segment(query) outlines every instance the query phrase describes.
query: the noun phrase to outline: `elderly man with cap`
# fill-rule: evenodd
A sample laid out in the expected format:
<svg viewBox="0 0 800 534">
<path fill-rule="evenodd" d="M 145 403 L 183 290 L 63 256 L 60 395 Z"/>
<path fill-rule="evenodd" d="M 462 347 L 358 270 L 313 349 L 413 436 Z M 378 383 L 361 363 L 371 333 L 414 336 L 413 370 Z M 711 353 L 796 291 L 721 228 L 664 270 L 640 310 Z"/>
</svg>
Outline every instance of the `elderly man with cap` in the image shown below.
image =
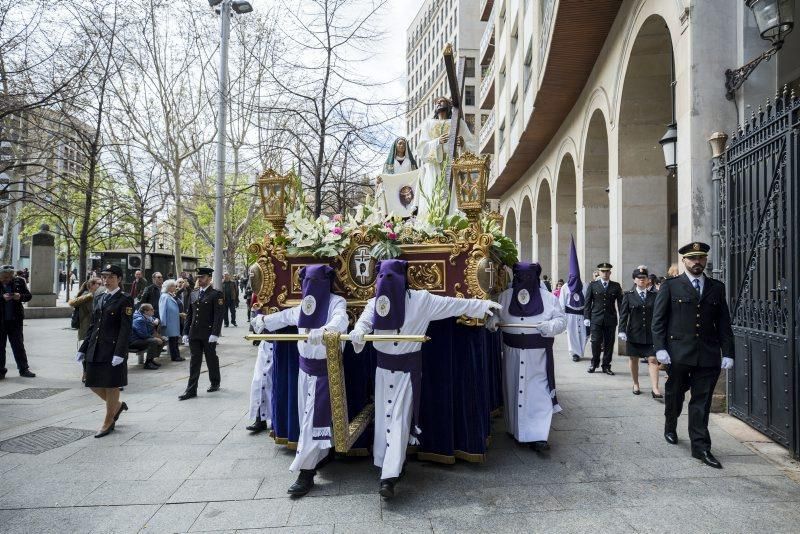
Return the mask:
<svg viewBox="0 0 800 534">
<path fill-rule="evenodd" d="M 606 262 L 599 264 L 597 268 L 600 274 L 598 279 L 590 283 L 586 292 L 584 310 L 584 325 L 590 328 L 590 334 L 592 357 L 588 372 L 593 373 L 600 364 L 604 374 L 614 375 L 611 365 L 615 340 L 615 332 L 618 321 L 617 309 L 621 304 L 623 292 L 619 283 L 610 280 L 612 265 Z M 600 359 L 601 351 L 603 356 L 601 365 Z"/>
<path fill-rule="evenodd" d="M 114 431 L 116 422 L 123 411 L 128 409 L 126 403 L 120 401 L 120 388 L 127 386 L 127 361 L 134 306 L 132 297 L 122 291 L 123 270 L 118 266 L 108 264 L 100 273 L 106 292 L 94 300 L 91 321 L 86 337 L 80 347 L 76 359 L 79 363 L 85 360 L 85 386 L 90 387 L 95 394 L 105 401 L 106 411 L 103 425 L 94 438 L 101 438 Z"/>
<path fill-rule="evenodd" d="M 503 309 L 487 321 L 486 327 L 495 332 L 499 323 L 518 326 L 502 326 L 504 372 L 503 376 L 506 430 L 511 433 L 518 442 L 527 443 L 536 451 L 547 450 L 549 433 L 553 414 L 562 411 L 556 396 L 553 349 L 554 337 L 566 330 L 567 318 L 558 299 L 546 289 L 540 279 L 541 267 L 538 263 L 521 263 L 514 264 L 512 287 L 501 293 L 498 300 Z M 523 326 L 529 324 L 534 328 Z"/>
<path fill-rule="evenodd" d="M 711 439 L 707 428 L 713 392 L 722 369 L 732 369 L 734 360 L 734 340 L 724 283 L 707 277 L 704 273 L 710 246 L 701 242 L 693 242 L 679 249 L 686 272 L 678 276 L 665 280 L 658 292 L 654 307 L 652 329 L 657 361 L 669 365 L 665 387 L 665 440 L 671 444 L 677 444 L 677 421 L 682 410 L 686 391 L 690 391 L 691 397 L 688 406 L 688 429 L 693 457 L 714 468 L 722 468 L 721 464 L 711 453 Z"/>
<path fill-rule="evenodd" d="M 656 298 L 656 292 L 649 289 L 649 274 L 646 266 L 640 266 L 633 270 L 632 275 L 635 285 L 631 290 L 624 293 L 620 312 L 619 331 L 618 338 L 626 343 L 627 353 L 629 357 L 631 374 L 633 381 L 633 394 L 638 396 L 641 392 L 639 382 L 639 358 L 647 358 L 652 389 L 651 394 L 652 398 L 663 398 L 658 387 L 658 378 L 659 366 L 656 360 L 653 347 L 652 326 L 653 308 Z"/>
<path fill-rule="evenodd" d="M 203 356 L 205 355 L 210 383 L 207 393 L 214 392 L 219 390 L 221 380 L 218 357 L 216 351 L 217 344 L 221 331 L 224 314 L 224 298 L 222 293 L 211 286 L 211 277 L 213 273 L 213 269 L 201 266 L 198 270 L 197 282 L 199 287 L 190 295 L 190 304 L 185 321 L 183 341 L 189 345 L 191 357 L 190 362 L 190 375 L 185 392 L 179 396 L 179 400 L 186 400 L 196 397 Z"/>
<path fill-rule="evenodd" d="M 288 489 L 288 493 L 295 496 L 303 496 L 313 488 L 317 465 L 328 455 L 331 445 L 331 433 L 332 419 L 327 369 L 326 348 L 322 343 L 325 331 L 345 333 L 349 323 L 345 298 L 332 293 L 334 271 L 329 265 L 307 265 L 300 270 L 302 296 L 301 305 L 268 315 L 260 315 L 252 320 L 255 332 L 278 330 L 287 326 L 297 326 L 300 333 L 308 333 L 308 340 L 298 341 L 299 361 L 298 386 L 298 412 L 300 419 L 300 430 L 296 456 L 290 467 L 290 471 L 299 473 L 297 481 Z"/>
<path fill-rule="evenodd" d="M 30 301 L 32 297 L 23 278 L 14 276 L 15 271 L 13 265 L 5 265 L 0 268 L 0 290 L 2 290 L 3 301 L 0 307 L 0 379 L 4 378 L 7 372 L 6 365 L 6 339 L 10 342 L 11 348 L 21 377 L 32 378 L 36 376 L 29 368 L 26 352 L 24 345 L 23 330 L 24 309 L 22 303 Z"/>
<path fill-rule="evenodd" d="M 404 465 L 407 444 L 418 444 L 418 437 L 422 431 L 418 426 L 421 394 L 422 363 L 421 342 L 374 342 L 377 353 L 377 364 L 375 384 L 375 421 L 373 450 L 374 464 L 382 469 L 379 493 L 385 499 L 393 497 L 395 485 Z M 355 352 L 359 353 L 365 347 L 364 335 L 374 332 L 380 334 L 423 335 L 432 321 L 464 315 L 481 319 L 500 308 L 499 304 L 489 300 L 454 298 L 434 295 L 424 290 L 409 290 L 407 277 L 408 263 L 403 260 L 393 259 L 379 261 L 375 296 L 367 301 L 365 308 L 350 334 Z"/>
</svg>

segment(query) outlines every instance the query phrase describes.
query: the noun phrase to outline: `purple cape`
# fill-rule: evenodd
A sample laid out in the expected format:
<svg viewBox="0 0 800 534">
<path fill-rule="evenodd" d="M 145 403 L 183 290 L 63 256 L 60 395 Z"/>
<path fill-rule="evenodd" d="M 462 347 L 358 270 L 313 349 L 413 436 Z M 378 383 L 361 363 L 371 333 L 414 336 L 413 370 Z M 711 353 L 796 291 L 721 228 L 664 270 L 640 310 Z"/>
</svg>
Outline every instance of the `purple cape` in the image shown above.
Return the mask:
<svg viewBox="0 0 800 534">
<path fill-rule="evenodd" d="M 405 260 L 392 259 L 379 261 L 377 265 L 378 272 L 376 285 L 375 306 L 373 317 L 373 328 L 377 330 L 399 330 L 405 322 L 405 308 L 407 284 L 407 264 Z"/>
<path fill-rule="evenodd" d="M 301 281 L 302 292 L 301 311 L 297 326 L 301 328 L 319 328 L 327 324 L 330 297 L 332 289 L 332 279 L 334 271 L 329 265 L 315 264 L 303 267 L 299 274 Z"/>
<path fill-rule="evenodd" d="M 513 266 L 512 299 L 508 310 L 511 316 L 526 317 L 538 315 L 543 312 L 544 307 L 540 291 L 540 284 L 541 266 L 537 263 L 532 263 L 518 262 Z"/>
</svg>

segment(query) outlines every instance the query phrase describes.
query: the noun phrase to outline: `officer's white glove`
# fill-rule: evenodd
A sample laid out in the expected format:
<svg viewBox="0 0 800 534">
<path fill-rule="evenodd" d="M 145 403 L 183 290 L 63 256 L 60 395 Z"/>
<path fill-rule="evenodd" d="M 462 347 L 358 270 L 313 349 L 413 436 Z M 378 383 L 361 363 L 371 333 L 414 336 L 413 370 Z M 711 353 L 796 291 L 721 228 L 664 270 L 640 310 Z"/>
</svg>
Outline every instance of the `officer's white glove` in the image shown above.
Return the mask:
<svg viewBox="0 0 800 534">
<path fill-rule="evenodd" d="M 586 327 L 590 327 L 591 325 L 591 321 L 588 319 L 584 319 L 584 324 Z"/>
<path fill-rule="evenodd" d="M 656 353 L 656 357 L 659 362 L 666 365 L 671 363 L 671 360 L 669 355 L 667 351 L 665 350 L 658 350 Z"/>
<path fill-rule="evenodd" d="M 618 338 L 622 341 L 626 342 L 627 340 L 627 336 L 625 332 L 619 332 L 618 334 Z"/>
<path fill-rule="evenodd" d="M 189 344 L 189 339 L 188 335 L 184 335 L 183 337 L 182 335 L 182 343 L 185 344 Z"/>
<path fill-rule="evenodd" d="M 726 370 L 732 369 L 734 365 L 734 360 L 731 358 L 727 357 L 723 357 L 721 363 L 721 369 Z"/>
<path fill-rule="evenodd" d="M 366 345 L 366 341 L 364 339 L 364 332 L 353 330 L 355 331 L 350 332 L 350 337 L 355 353 L 360 353 Z"/>
<path fill-rule="evenodd" d="M 325 332 L 325 328 L 316 328 L 309 331 L 307 340 L 309 344 L 314 345 L 321 345 L 323 341 L 323 336 Z"/>
<path fill-rule="evenodd" d="M 218 341 L 218 336 L 212 335 L 210 335 L 208 339 L 208 342 L 211 343 L 217 343 Z"/>
<path fill-rule="evenodd" d="M 492 310 L 501 310 L 502 306 L 498 303 L 496 302 L 490 301 L 487 303 L 487 307 L 486 314 L 491 317 L 494 315 L 494 314 Z"/>
<path fill-rule="evenodd" d="M 85 353 L 81 352 L 78 352 L 76 355 L 75 360 L 77 362 L 82 362 L 85 358 Z"/>
<path fill-rule="evenodd" d="M 113 356 L 111 364 L 113 365 L 111 366 L 117 366 L 124 362 L 124 358 L 114 355 L 116 356 Z"/>
</svg>

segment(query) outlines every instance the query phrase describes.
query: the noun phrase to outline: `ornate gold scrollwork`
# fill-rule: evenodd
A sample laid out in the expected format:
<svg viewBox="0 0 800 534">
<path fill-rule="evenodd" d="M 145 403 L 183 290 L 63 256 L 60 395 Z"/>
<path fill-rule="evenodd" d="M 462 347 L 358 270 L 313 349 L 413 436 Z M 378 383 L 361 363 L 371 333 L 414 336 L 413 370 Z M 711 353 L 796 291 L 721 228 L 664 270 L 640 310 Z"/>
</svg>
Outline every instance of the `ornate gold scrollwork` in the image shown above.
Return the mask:
<svg viewBox="0 0 800 534">
<path fill-rule="evenodd" d="M 408 278 L 409 286 L 415 289 L 422 289 L 434 292 L 444 292 L 446 289 L 444 260 L 436 261 L 418 261 L 410 260 L 408 270 Z"/>
<path fill-rule="evenodd" d="M 260 256 L 256 262 L 257 270 L 254 274 L 256 278 L 261 277 L 257 284 L 258 303 L 264 304 L 270 300 L 275 289 L 276 277 L 272 262 L 268 256 Z"/>
<path fill-rule="evenodd" d="M 277 295 L 276 301 L 279 307 L 286 307 L 286 303 L 288 295 L 288 290 L 287 286 L 283 285 L 281 287 L 281 292 Z"/>
<path fill-rule="evenodd" d="M 492 245 L 493 239 L 491 234 L 480 234 L 472 250 L 469 255 L 464 273 L 467 286 L 467 292 L 477 298 L 488 298 L 493 291 L 497 282 L 496 277 L 496 267 L 490 256 L 490 249 Z M 482 285 L 481 280 L 484 272 L 489 274 L 489 281 L 484 280 Z"/>
</svg>

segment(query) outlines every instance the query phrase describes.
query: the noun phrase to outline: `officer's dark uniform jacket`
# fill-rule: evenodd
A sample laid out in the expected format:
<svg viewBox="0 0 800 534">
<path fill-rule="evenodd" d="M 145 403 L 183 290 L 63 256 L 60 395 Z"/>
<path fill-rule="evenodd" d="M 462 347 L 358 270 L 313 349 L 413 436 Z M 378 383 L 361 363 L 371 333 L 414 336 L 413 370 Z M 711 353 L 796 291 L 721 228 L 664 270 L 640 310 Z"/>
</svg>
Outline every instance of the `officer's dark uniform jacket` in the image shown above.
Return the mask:
<svg viewBox="0 0 800 534">
<path fill-rule="evenodd" d="M 85 353 L 85 361 L 93 363 L 110 363 L 115 355 L 127 359 L 129 339 L 132 327 L 133 300 L 130 295 L 120 290 L 106 299 L 104 294 L 94 298 L 91 320 L 87 334 L 78 352 Z"/>
<path fill-rule="evenodd" d="M 224 314 L 224 298 L 223 293 L 211 287 L 207 287 L 201 300 L 200 295 L 200 289 L 193 291 L 190 297 L 190 304 L 184 326 L 184 335 L 188 335 L 190 339 L 200 340 L 206 343 L 210 335 L 220 336 Z"/>
<path fill-rule="evenodd" d="M 620 307 L 623 293 L 622 289 L 619 283 L 613 281 L 609 281 L 605 289 L 601 281 L 595 280 L 590 283 L 587 289 L 585 298 L 584 315 L 584 319 L 590 319 L 592 324 L 608 327 L 617 326 L 617 310 L 615 303 Z"/>
<path fill-rule="evenodd" d="M 654 349 L 667 351 L 673 363 L 692 366 L 707 367 L 720 367 L 722 356 L 734 358 L 734 340 L 726 298 L 724 284 L 716 280 L 705 277 L 702 295 L 698 298 L 697 292 L 686 275 L 681 275 L 664 281 L 657 294 L 653 314 L 653 324 L 652 328 Z"/>
<path fill-rule="evenodd" d="M 622 298 L 621 304 L 619 324 L 619 332 L 626 334 L 628 342 L 639 344 L 653 345 L 652 329 L 651 331 L 652 324 L 653 310 L 657 295 L 654 291 L 645 290 L 645 301 L 641 299 L 638 288 L 634 288 L 633 290 L 625 292 Z"/>
</svg>

